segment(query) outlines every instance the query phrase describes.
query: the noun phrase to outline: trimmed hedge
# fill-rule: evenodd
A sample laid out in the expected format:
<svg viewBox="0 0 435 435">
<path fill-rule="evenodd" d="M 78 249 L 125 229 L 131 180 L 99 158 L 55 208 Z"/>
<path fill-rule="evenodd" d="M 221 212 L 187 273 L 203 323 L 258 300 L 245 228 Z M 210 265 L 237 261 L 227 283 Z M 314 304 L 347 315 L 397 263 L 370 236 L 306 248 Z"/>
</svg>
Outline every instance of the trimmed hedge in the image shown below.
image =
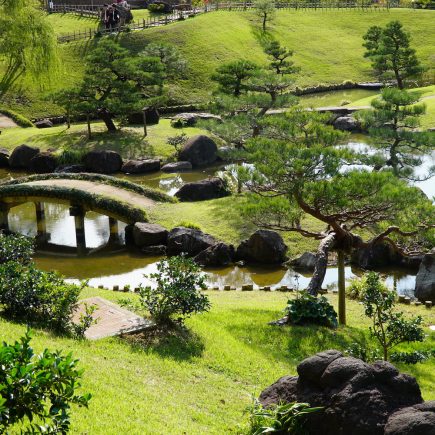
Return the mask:
<svg viewBox="0 0 435 435">
<path fill-rule="evenodd" d="M 137 193 L 159 202 L 177 202 L 177 200 L 161 191 L 133 183 L 132 182 L 116 178 L 111 176 L 99 174 L 85 173 L 72 174 L 64 173 L 53 173 L 51 174 L 47 174 L 33 175 L 12 180 L 8 180 L 0 182 L 0 187 L 3 191 L 3 186 L 11 186 L 36 181 L 40 181 L 56 179 L 87 181 L 100 183 L 123 189 Z"/>
<path fill-rule="evenodd" d="M 0 113 L 10 118 L 17 124 L 21 127 L 34 127 L 34 125 L 29 119 L 18 113 L 9 109 L 5 108 L 0 108 Z"/>
</svg>

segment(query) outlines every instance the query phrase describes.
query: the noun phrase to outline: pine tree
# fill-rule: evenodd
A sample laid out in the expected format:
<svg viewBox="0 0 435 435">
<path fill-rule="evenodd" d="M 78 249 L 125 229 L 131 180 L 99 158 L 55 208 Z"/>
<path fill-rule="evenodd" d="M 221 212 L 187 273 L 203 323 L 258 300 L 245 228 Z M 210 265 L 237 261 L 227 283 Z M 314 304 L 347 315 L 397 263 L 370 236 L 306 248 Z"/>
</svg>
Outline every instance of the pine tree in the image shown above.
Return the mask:
<svg viewBox="0 0 435 435">
<path fill-rule="evenodd" d="M 363 45 L 367 50 L 364 56 L 370 59 L 375 73 L 381 80 L 395 80 L 399 89 L 404 89 L 407 79 L 418 77 L 424 70 L 417 57 L 415 49 L 410 47 L 410 43 L 411 39 L 409 33 L 404 30 L 402 24 L 398 21 L 392 21 L 383 28 L 376 26 L 370 27 L 363 38 L 365 42 Z"/>
<path fill-rule="evenodd" d="M 271 58 L 270 65 L 270 69 L 274 70 L 277 74 L 282 75 L 286 75 L 293 74 L 297 73 L 300 69 L 294 65 L 294 62 L 290 59 L 293 55 L 293 51 L 281 46 L 280 42 L 274 40 L 267 44 L 264 50 L 267 55 Z"/>
</svg>

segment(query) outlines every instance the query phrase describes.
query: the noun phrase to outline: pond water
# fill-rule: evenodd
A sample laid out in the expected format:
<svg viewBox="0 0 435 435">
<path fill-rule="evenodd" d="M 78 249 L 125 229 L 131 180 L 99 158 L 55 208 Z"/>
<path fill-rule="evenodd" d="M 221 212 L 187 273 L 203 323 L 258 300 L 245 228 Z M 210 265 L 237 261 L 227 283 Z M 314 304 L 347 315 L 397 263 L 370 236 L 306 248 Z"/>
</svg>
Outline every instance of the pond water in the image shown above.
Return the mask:
<svg viewBox="0 0 435 435">
<path fill-rule="evenodd" d="M 67 278 L 76 281 L 88 278 L 91 286 L 102 285 L 106 287 L 129 285 L 133 287 L 151 282 L 143 276 L 156 271 L 156 264 L 160 258 L 139 256 L 125 249 L 111 254 L 97 254 L 87 257 L 77 257 L 56 252 L 50 253 L 38 253 L 34 261 L 44 270 L 57 270 Z M 298 273 L 294 270 L 281 267 L 233 267 L 206 270 L 208 283 L 212 286 L 230 285 L 239 288 L 243 284 L 253 284 L 256 288 L 267 285 L 273 288 L 286 285 L 292 288 L 304 288 L 311 276 Z M 68 207 L 61 204 L 47 203 L 45 211 L 47 231 L 50 235 L 50 243 L 72 247 L 76 247 L 74 223 L 74 218 L 70 216 Z M 129 176 L 125 175 L 121 177 L 137 183 L 161 189 L 172 195 L 183 183 L 204 179 L 223 167 L 217 166 L 205 170 L 176 174 L 157 173 L 140 176 Z M 87 248 L 95 248 L 105 245 L 109 238 L 109 225 L 107 217 L 91 212 L 86 215 L 85 223 Z M 32 236 L 36 235 L 35 210 L 33 204 L 28 203 L 13 208 L 9 216 L 9 222 L 11 230 Z M 412 295 L 415 284 L 415 276 L 411 272 L 404 270 L 389 270 L 384 273 L 388 285 L 402 294 Z M 337 268 L 329 267 L 324 282 L 324 287 L 335 288 L 337 283 Z M 353 147 L 364 147 L 370 152 L 366 137 L 354 136 L 347 145 Z M 433 181 L 417 183 L 428 196 L 435 196 L 435 187 Z M 363 273 L 356 268 L 346 267 L 346 279 L 350 279 Z M 0 174 L 0 178 L 18 177 L 24 174 L 10 173 L 3 170 Z M 123 238 L 125 224 L 120 223 L 120 234 Z M 432 165 L 432 159 L 427 159 L 426 166 Z"/>
<path fill-rule="evenodd" d="M 305 107 L 316 107 L 339 106 L 346 102 L 349 103 L 368 97 L 378 94 L 380 92 L 377 90 L 357 89 L 350 89 L 346 90 L 342 90 L 323 92 L 305 95 L 299 97 L 301 105 Z"/>
</svg>

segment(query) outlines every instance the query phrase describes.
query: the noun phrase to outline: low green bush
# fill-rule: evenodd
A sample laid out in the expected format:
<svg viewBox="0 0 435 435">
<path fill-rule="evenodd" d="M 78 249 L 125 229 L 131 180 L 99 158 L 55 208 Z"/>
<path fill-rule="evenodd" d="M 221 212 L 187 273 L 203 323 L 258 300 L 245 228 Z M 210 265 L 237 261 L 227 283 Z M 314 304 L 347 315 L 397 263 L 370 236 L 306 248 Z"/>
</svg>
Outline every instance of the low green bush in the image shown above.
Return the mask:
<svg viewBox="0 0 435 435">
<path fill-rule="evenodd" d="M 29 127 L 33 127 L 34 125 L 31 121 L 22 115 L 16 112 L 6 108 L 1 108 L 0 106 L 0 113 L 5 115 L 12 119 L 15 123 L 21 127 L 25 128 Z"/>
<path fill-rule="evenodd" d="M 59 165 L 68 165 L 81 164 L 86 153 L 86 150 L 82 149 L 70 148 L 65 148 L 60 151 L 57 155 L 57 161 Z"/>
<path fill-rule="evenodd" d="M 181 227 L 188 228 L 192 229 L 201 230 L 200 226 L 194 223 L 187 221 L 183 221 L 176 225 L 176 227 Z"/>
<path fill-rule="evenodd" d="M 0 433 L 14 433 L 37 434 L 41 433 L 60 434 L 65 434 L 69 431 L 70 423 L 70 409 L 72 403 L 81 407 L 88 407 L 91 394 L 80 395 L 75 392 L 80 386 L 82 371 L 78 370 L 78 361 L 70 354 L 64 356 L 60 351 L 52 352 L 46 349 L 40 355 L 36 355 L 30 345 L 31 335 L 28 330 L 24 337 L 12 344 L 3 343 L 0 348 Z M 10 432 L 10 429 L 18 429 Z"/>
<path fill-rule="evenodd" d="M 162 3 L 152 3 L 148 5 L 148 8 L 149 12 L 154 13 L 163 13 L 165 9 L 165 5 Z"/>
<path fill-rule="evenodd" d="M 72 315 L 77 306 L 79 295 L 85 284 L 81 286 L 66 283 L 60 275 L 54 272 L 45 272 L 40 270 L 33 264 L 26 265 L 15 261 L 11 261 L 0 265 L 0 306 L 5 316 L 11 319 L 21 321 L 55 331 L 59 333 L 70 333 L 72 326 Z"/>
<path fill-rule="evenodd" d="M 160 261 L 157 265 L 157 272 L 147 276 L 157 283 L 156 288 L 148 287 L 140 288 L 140 296 L 141 304 L 158 324 L 169 324 L 175 321 L 182 324 L 185 318 L 193 314 L 208 311 L 210 307 L 210 303 L 207 295 L 203 294 L 201 290 L 206 290 L 205 275 L 201 273 L 201 269 L 193 260 L 183 256 L 177 256 Z"/>
<path fill-rule="evenodd" d="M 22 235 L 18 235 L 14 234 L 10 235 L 0 234 L 0 264 L 6 263 L 12 261 L 27 264 L 30 262 L 32 257 L 34 253 L 34 244 L 33 239 Z"/>
<path fill-rule="evenodd" d="M 250 413 L 250 434 L 255 435 L 268 434 L 272 433 L 281 434 L 300 435 L 305 433 L 304 426 L 308 415 L 323 409 L 320 407 L 311 407 L 306 403 L 281 403 L 277 405 L 265 408 L 256 400 L 253 406 L 249 409 Z"/>
<path fill-rule="evenodd" d="M 354 342 L 345 350 L 345 354 L 348 356 L 360 359 L 365 362 L 370 363 L 382 359 L 382 354 L 378 348 L 373 348 L 365 344 L 361 344 L 356 342 Z"/>
<path fill-rule="evenodd" d="M 415 364 L 423 362 L 430 358 L 435 357 L 435 348 L 434 350 L 424 351 L 417 351 L 417 350 L 410 352 L 393 352 L 390 357 L 391 362 L 398 362 L 408 364 Z"/>
<path fill-rule="evenodd" d="M 312 324 L 316 324 L 333 328 L 337 327 L 337 314 L 332 306 L 324 296 L 316 297 L 311 295 L 307 292 L 303 291 L 294 299 L 290 299 L 285 310 L 288 317 L 288 323 L 299 325 Z"/>
</svg>

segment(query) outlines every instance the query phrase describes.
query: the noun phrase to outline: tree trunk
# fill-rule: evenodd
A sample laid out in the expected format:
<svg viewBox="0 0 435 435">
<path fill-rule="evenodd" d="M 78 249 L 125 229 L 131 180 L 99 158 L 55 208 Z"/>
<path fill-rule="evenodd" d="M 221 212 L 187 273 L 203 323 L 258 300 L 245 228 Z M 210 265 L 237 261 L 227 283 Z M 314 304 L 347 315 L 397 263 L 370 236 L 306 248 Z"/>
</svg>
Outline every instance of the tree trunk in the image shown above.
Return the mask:
<svg viewBox="0 0 435 435">
<path fill-rule="evenodd" d="M 346 311 L 345 288 L 345 268 L 344 253 L 341 249 L 338 252 L 338 297 L 339 299 L 338 304 L 339 320 L 339 324 L 344 325 L 346 324 Z"/>
<path fill-rule="evenodd" d="M 88 113 L 87 116 L 87 123 L 88 137 L 89 141 L 92 137 L 91 128 L 90 118 L 90 116 Z"/>
<path fill-rule="evenodd" d="M 99 110 L 98 114 L 100 118 L 105 124 L 109 132 L 115 132 L 118 130 L 117 129 L 112 119 L 112 117 L 107 109 L 103 109 Z"/>
<path fill-rule="evenodd" d="M 314 296 L 317 296 L 322 287 L 327 268 L 328 256 L 330 250 L 336 242 L 336 233 L 330 233 L 321 241 L 318 249 L 316 255 L 316 263 L 314 272 L 309 284 L 307 288 L 308 293 Z"/>
<path fill-rule="evenodd" d="M 263 17 L 263 23 L 262 25 L 263 31 L 267 31 L 266 30 L 267 14 L 264 14 Z"/>
</svg>

